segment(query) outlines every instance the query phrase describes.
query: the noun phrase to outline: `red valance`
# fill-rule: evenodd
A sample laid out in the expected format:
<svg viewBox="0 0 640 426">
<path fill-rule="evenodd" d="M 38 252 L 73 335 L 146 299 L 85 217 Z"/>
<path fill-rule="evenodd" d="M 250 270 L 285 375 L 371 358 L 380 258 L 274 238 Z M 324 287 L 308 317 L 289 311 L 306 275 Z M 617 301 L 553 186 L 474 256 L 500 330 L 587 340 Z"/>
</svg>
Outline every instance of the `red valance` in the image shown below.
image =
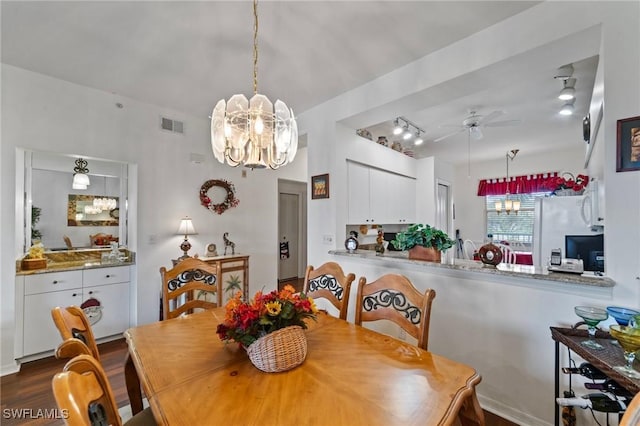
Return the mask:
<svg viewBox="0 0 640 426">
<path fill-rule="evenodd" d="M 507 183 L 506 178 L 486 179 L 479 181 L 477 196 L 496 195 L 505 195 L 507 191 L 511 194 L 525 194 L 539 192 L 551 191 L 555 186 L 557 176 L 560 172 L 550 172 L 531 175 L 526 175 L 511 177 Z"/>
</svg>

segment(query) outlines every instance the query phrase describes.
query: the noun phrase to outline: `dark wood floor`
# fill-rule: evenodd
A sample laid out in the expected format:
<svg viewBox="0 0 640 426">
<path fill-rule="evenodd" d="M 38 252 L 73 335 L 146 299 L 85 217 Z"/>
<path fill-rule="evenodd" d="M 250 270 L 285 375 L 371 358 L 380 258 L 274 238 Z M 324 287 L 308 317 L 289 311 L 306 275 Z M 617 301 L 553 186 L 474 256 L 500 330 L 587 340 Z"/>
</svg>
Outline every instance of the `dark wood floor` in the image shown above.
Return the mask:
<svg viewBox="0 0 640 426">
<path fill-rule="evenodd" d="M 59 361 L 52 357 L 23 364 L 20 373 L 0 377 L 0 388 L 2 416 L 0 424 L 5 425 L 64 425 L 62 420 L 55 420 L 38 419 L 30 420 L 9 418 L 5 409 L 32 409 L 34 414 L 39 409 L 55 410 L 56 406 L 51 387 L 51 379 L 55 373 L 61 371 L 65 361 Z M 127 349 L 124 339 L 114 341 L 99 345 L 101 361 L 107 373 L 119 407 L 125 406 L 129 403 L 125 385 L 123 367 Z M 515 424 L 485 411 L 486 426 L 516 426 Z"/>
</svg>

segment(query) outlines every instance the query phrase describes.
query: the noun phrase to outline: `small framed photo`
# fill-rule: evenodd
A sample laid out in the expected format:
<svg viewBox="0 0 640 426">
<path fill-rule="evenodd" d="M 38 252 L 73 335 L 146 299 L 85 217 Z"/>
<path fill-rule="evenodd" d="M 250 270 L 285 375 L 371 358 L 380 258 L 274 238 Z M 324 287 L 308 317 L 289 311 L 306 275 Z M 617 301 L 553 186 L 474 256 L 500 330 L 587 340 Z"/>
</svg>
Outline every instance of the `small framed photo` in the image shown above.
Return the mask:
<svg viewBox="0 0 640 426">
<path fill-rule="evenodd" d="M 617 120 L 617 163 L 616 172 L 640 170 L 640 116 Z"/>
<path fill-rule="evenodd" d="M 312 176 L 311 180 L 312 194 L 312 199 L 320 199 L 329 198 L 329 174 L 320 175 Z"/>
</svg>

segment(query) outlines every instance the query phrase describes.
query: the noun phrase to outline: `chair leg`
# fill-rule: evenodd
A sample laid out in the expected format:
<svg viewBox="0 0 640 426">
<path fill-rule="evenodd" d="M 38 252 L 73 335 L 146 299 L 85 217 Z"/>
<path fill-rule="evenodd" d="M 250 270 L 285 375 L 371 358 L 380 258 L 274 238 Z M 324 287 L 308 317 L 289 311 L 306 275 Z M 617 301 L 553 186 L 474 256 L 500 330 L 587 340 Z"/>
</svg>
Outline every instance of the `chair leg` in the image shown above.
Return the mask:
<svg viewBox="0 0 640 426">
<path fill-rule="evenodd" d="M 125 380 L 127 391 L 129 397 L 132 415 L 135 415 L 143 410 L 141 387 L 138 375 L 134 364 L 129 353 L 127 353 L 124 368 Z"/>
</svg>

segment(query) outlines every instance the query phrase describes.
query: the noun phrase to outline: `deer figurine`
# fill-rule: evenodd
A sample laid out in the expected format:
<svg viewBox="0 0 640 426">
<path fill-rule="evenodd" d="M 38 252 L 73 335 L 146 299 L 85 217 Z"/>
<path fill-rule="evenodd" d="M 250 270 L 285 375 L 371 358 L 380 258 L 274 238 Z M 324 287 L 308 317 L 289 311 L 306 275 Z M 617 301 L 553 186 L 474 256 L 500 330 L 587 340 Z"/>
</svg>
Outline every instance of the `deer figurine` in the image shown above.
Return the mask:
<svg viewBox="0 0 640 426">
<path fill-rule="evenodd" d="M 230 247 L 232 251 L 231 255 L 232 254 L 235 254 L 235 243 L 230 240 L 229 240 L 228 236 L 229 234 L 230 233 L 226 232 L 223 234 L 224 246 L 225 244 L 224 255 L 228 254 L 227 253 L 227 249 Z"/>
</svg>

